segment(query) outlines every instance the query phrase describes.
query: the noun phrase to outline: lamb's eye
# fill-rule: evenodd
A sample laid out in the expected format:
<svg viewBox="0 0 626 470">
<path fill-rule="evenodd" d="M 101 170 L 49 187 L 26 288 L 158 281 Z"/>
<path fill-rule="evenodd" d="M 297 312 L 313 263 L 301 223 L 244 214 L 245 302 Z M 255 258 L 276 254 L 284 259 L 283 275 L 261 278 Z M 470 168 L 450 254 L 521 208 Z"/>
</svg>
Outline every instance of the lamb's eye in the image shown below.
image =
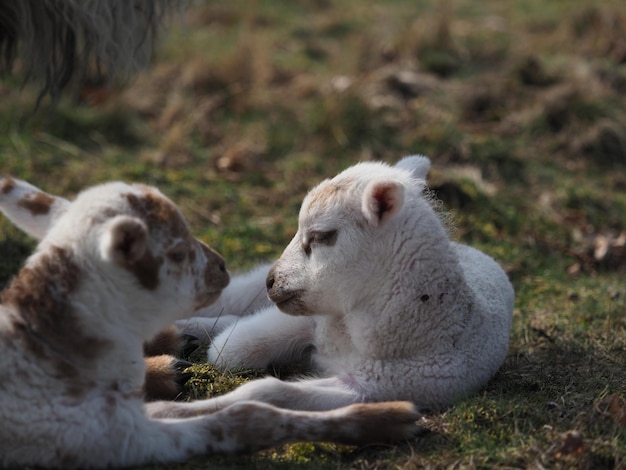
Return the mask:
<svg viewBox="0 0 626 470">
<path fill-rule="evenodd" d="M 311 235 L 311 242 L 323 245 L 330 246 L 334 245 L 336 241 L 337 237 L 337 230 L 331 230 L 329 231 L 325 231 L 313 232 Z"/>
<path fill-rule="evenodd" d="M 311 232 L 307 238 L 303 242 L 302 246 L 304 251 L 307 256 L 310 256 L 312 249 L 311 244 L 326 246 L 331 246 L 335 244 L 337 237 L 337 230 L 331 230 L 327 231 L 317 231 Z"/>
<path fill-rule="evenodd" d="M 168 259 L 175 263 L 181 263 L 186 260 L 187 255 L 187 251 L 186 247 L 182 246 L 177 246 L 170 250 L 167 254 Z"/>
</svg>

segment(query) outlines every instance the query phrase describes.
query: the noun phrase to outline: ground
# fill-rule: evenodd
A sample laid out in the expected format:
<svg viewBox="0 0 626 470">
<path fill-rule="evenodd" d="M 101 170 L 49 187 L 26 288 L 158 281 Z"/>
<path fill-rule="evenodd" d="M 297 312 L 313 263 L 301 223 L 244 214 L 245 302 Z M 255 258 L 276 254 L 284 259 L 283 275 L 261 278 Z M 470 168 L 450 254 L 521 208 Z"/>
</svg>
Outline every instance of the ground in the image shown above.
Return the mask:
<svg viewBox="0 0 626 470">
<path fill-rule="evenodd" d="M 500 372 L 482 393 L 444 412 L 427 414 L 420 423 L 423 428 L 416 440 L 396 446 L 359 449 L 328 445 L 295 445 L 249 457 L 195 459 L 176 468 L 364 468 L 626 468 L 626 48 L 626 6 L 620 1 L 441 1 L 375 0 L 233 2 L 196 2 L 183 21 L 173 20 L 151 69 L 116 87 L 84 86 L 52 108 L 45 102 L 35 110 L 36 89 L 20 87 L 19 74 L 0 81 L 0 173 L 26 179 L 49 191 L 70 196 L 90 184 L 115 179 L 155 184 L 180 205 L 195 234 L 223 254 L 232 272 L 278 256 L 296 230 L 298 208 L 308 188 L 359 160 L 379 159 L 392 163 L 408 153 L 424 153 L 432 159 L 431 186 L 451 214 L 452 237 L 480 248 L 500 261 L 512 280 L 517 294 L 510 353 Z M 7 283 L 34 244 L 4 220 L 0 222 L 0 285 Z M 246 371 L 234 376 L 219 376 L 197 357 L 187 392 L 192 398 L 221 392 L 264 371 Z"/>
</svg>

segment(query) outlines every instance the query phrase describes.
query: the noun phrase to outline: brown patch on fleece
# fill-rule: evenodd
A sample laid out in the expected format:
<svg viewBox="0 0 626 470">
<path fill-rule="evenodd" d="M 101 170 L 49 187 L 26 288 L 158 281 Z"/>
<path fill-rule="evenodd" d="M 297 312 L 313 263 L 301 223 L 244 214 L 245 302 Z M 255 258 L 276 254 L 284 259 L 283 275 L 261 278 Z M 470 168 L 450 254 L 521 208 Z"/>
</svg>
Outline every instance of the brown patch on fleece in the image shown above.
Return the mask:
<svg viewBox="0 0 626 470">
<path fill-rule="evenodd" d="M 318 439 L 354 445 L 363 445 L 373 443 L 382 443 L 395 442 L 410 438 L 417 431 L 416 422 L 420 416 L 412 403 L 408 402 L 394 401 L 396 402 L 366 403 L 354 404 L 336 411 L 333 425 L 333 420 L 329 420 L 325 425 L 316 430 L 323 434 Z"/>
<path fill-rule="evenodd" d="M 124 265 L 124 268 L 133 273 L 143 288 L 150 290 L 155 290 L 159 285 L 159 271 L 163 262 L 163 256 L 155 256 L 147 249 L 143 256 L 143 257 L 132 263 Z"/>
<path fill-rule="evenodd" d="M 350 178 L 346 178 L 338 181 L 328 180 L 322 183 L 312 190 L 306 197 L 309 210 L 314 210 L 325 211 L 333 200 L 341 196 L 342 194 L 347 192 L 348 188 L 354 184 L 354 180 Z"/>
<path fill-rule="evenodd" d="M 125 195 L 132 209 L 147 225 L 150 232 L 161 232 L 173 238 L 191 239 L 191 235 L 185 221 L 174 204 L 151 188 L 143 185 L 134 185 L 139 189 L 144 191 L 144 195 L 138 195 L 131 193 Z M 150 290 L 157 289 L 159 281 L 159 270 L 164 258 L 154 256 L 147 251 L 143 258 L 127 267 L 137 278 L 143 287 Z"/>
<path fill-rule="evenodd" d="M 59 373 L 65 376 L 75 377 L 78 373 L 71 358 L 76 358 L 76 362 L 95 361 L 110 342 L 101 338 L 86 335 L 82 328 L 74 310 L 70 297 L 79 285 L 81 274 L 80 268 L 66 249 L 52 246 L 47 252 L 41 254 L 28 266 L 22 269 L 0 296 L 1 304 L 15 308 L 14 332 L 31 354 L 42 359 L 53 361 Z"/>
<path fill-rule="evenodd" d="M 206 258 L 206 267 L 204 277 L 205 286 L 209 289 L 213 291 L 216 289 L 222 289 L 228 285 L 229 280 L 224 259 L 214 250 L 207 245 L 201 242 L 199 242 L 201 248 Z"/>
<path fill-rule="evenodd" d="M 159 284 L 159 271 L 163 261 L 163 257 L 154 257 L 148 249 L 142 258 L 131 264 L 126 265 L 125 268 L 135 275 L 142 287 L 149 290 L 155 290 Z"/>
<path fill-rule="evenodd" d="M 145 192 L 141 196 L 131 193 L 125 195 L 131 207 L 148 226 L 151 231 L 157 230 L 166 232 L 174 237 L 183 238 L 191 237 L 188 227 L 175 205 L 149 187 L 140 185 L 134 185 Z"/>
<path fill-rule="evenodd" d="M 0 186 L 0 192 L 3 194 L 8 194 L 13 190 L 15 186 L 15 181 L 11 178 L 7 178 L 2 181 L 2 182 Z"/>
<path fill-rule="evenodd" d="M 54 199 L 48 195 L 44 193 L 39 192 L 34 195 L 27 198 L 23 198 L 18 202 L 18 206 L 22 207 L 30 211 L 33 216 L 44 215 L 49 213 L 50 209 L 54 202 Z"/>
</svg>

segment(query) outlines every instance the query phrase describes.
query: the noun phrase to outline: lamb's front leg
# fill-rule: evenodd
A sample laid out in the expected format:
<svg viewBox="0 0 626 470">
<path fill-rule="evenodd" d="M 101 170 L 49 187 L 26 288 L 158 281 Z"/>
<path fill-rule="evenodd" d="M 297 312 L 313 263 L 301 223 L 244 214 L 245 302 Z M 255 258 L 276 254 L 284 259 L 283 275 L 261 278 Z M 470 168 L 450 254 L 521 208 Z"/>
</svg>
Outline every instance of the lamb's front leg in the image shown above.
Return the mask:
<svg viewBox="0 0 626 470">
<path fill-rule="evenodd" d="M 202 343 L 210 343 L 216 337 L 225 330 L 236 323 L 241 317 L 234 315 L 224 315 L 216 317 L 204 317 L 196 316 L 175 321 L 175 326 L 181 334 L 192 336 L 196 338 Z"/>
<path fill-rule="evenodd" d="M 249 401 L 257 401 L 267 403 L 278 407 L 296 410 L 319 411 L 330 410 L 366 401 L 364 393 L 350 378 L 344 379 L 337 377 L 318 379 L 311 379 L 289 382 L 270 377 L 254 380 L 242 385 L 230 393 L 209 399 L 186 403 L 178 402 L 155 402 L 146 404 L 146 409 L 149 416 L 161 418 L 171 418 L 202 415 L 216 412 L 238 403 Z"/>
</svg>

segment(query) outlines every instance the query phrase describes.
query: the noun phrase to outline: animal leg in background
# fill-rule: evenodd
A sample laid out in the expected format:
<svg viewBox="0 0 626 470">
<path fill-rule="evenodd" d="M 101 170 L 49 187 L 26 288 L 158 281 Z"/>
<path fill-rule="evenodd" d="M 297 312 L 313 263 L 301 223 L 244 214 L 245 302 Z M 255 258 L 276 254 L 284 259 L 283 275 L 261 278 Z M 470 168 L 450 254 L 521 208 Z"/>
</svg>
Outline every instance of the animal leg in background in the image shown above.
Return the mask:
<svg viewBox="0 0 626 470">
<path fill-rule="evenodd" d="M 241 367 L 262 369 L 272 366 L 280 366 L 305 360 L 312 351 L 314 341 L 315 321 L 309 317 L 295 317 L 284 314 L 275 307 L 270 307 L 243 318 L 234 323 L 218 336 L 210 345 L 208 351 L 208 360 L 222 369 L 230 369 Z"/>
</svg>

